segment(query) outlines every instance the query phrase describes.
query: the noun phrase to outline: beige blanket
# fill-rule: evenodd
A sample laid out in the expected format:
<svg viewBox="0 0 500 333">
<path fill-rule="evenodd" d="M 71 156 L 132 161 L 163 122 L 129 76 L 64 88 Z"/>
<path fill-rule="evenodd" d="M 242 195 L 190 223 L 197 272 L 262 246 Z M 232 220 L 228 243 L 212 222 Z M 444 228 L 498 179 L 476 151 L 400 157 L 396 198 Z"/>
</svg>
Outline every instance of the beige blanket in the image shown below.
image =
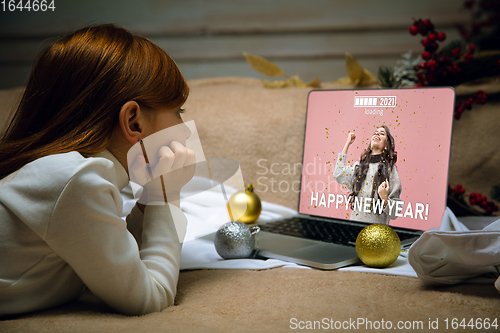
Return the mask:
<svg viewBox="0 0 500 333">
<path fill-rule="evenodd" d="M 394 331 L 409 331 L 430 332 L 429 325 L 438 325 L 436 332 L 458 332 L 450 327 L 453 319 L 468 319 L 500 318 L 500 296 L 492 285 L 462 285 L 433 288 L 424 287 L 416 278 L 363 273 L 292 269 L 282 268 L 262 271 L 234 270 L 208 270 L 181 272 L 176 305 L 161 312 L 138 317 L 130 317 L 114 313 L 89 292 L 84 293 L 80 299 L 61 307 L 33 314 L 24 315 L 0 321 L 1 332 L 212 332 L 283 332 L 299 326 L 304 327 L 318 321 L 324 328 L 355 321 L 360 332 L 375 331 L 376 325 L 392 325 Z M 398 324 L 412 329 L 394 330 Z M 372 329 L 368 325 L 367 320 L 372 322 Z"/>
</svg>

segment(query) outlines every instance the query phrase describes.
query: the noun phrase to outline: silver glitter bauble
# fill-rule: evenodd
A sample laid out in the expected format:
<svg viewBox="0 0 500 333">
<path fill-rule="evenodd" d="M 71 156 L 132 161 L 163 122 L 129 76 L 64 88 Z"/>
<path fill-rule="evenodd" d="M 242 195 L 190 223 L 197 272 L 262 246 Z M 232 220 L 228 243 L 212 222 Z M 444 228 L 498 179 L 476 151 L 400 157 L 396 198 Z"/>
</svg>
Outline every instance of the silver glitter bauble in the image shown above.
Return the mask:
<svg viewBox="0 0 500 333">
<path fill-rule="evenodd" d="M 217 253 L 224 259 L 238 259 L 250 257 L 254 249 L 255 243 L 254 235 L 258 233 L 260 230 L 259 226 L 250 227 L 243 223 L 239 222 L 228 222 L 221 226 L 215 235 L 214 243 Z"/>
</svg>

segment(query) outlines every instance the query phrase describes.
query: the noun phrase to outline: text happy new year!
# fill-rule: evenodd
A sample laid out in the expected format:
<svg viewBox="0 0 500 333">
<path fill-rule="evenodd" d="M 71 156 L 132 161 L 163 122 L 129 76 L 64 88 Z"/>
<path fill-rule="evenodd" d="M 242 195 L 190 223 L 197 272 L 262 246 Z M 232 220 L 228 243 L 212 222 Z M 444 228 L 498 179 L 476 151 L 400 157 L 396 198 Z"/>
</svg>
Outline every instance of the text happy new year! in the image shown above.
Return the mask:
<svg viewBox="0 0 500 333">
<path fill-rule="evenodd" d="M 429 204 L 405 202 L 398 200 L 391 200 L 389 199 L 386 207 L 390 216 L 394 212 L 395 216 L 400 217 L 408 217 L 415 219 L 427 220 L 428 216 Z M 349 196 L 345 195 L 328 193 L 312 192 L 311 195 L 311 207 L 318 207 L 333 208 L 338 209 L 344 207 L 347 211 L 349 207 Z M 370 198 L 354 197 L 353 210 L 366 213 L 371 213 L 381 214 L 384 209 L 384 204 L 383 200 Z"/>
</svg>

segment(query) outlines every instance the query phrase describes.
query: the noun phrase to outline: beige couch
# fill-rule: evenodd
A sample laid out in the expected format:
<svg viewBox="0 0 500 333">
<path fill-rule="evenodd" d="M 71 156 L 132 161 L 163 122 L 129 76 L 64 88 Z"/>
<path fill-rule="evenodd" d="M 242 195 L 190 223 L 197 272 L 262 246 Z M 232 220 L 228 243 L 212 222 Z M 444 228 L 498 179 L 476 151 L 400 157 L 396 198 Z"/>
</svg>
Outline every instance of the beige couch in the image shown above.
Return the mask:
<svg viewBox="0 0 500 333">
<path fill-rule="evenodd" d="M 415 331 L 429 331 L 429 323 L 438 324 L 440 332 L 453 331 L 450 325 L 453 318 L 499 318 L 500 296 L 493 285 L 475 285 L 465 284 L 435 288 L 427 288 L 416 278 L 363 273 L 278 268 L 260 271 L 238 270 L 202 270 L 181 272 L 176 305 L 161 312 L 140 317 L 129 317 L 113 313 L 99 300 L 89 292 L 84 293 L 80 299 L 65 306 L 33 314 L 11 317 L 0 321 L 0 332 L 54 332 L 119 331 L 148 332 L 165 331 L 212 332 L 233 331 L 258 332 L 265 331 L 280 332 L 308 324 L 337 325 L 336 321 L 371 321 L 374 329 L 384 321 L 391 321 L 394 329 L 400 320 L 402 325 L 423 325 L 423 329 L 413 326 Z M 259 80 L 242 78 L 190 80 L 191 94 L 186 104 L 185 120 L 195 119 L 206 157 L 226 157 L 235 159 L 240 163 L 245 183 L 262 183 L 255 189 L 262 199 L 293 208 L 297 208 L 298 194 L 291 186 L 300 179 L 300 169 L 288 171 L 283 164 L 294 165 L 301 162 L 305 115 L 307 88 L 266 89 Z M 475 108 L 455 122 L 451 160 L 450 184 L 460 183 L 468 190 L 486 194 L 498 172 L 500 133 L 496 106 L 492 104 Z M 0 107 L 5 113 L 6 104 L 13 103 L 15 96 L 10 92 L 1 92 Z M 476 87 L 460 87 L 459 92 L 473 91 Z M 370 331 L 365 324 L 359 331 Z M 340 86 L 325 85 L 326 89 Z M 489 85 L 490 90 L 498 88 Z M 273 173 L 269 170 L 273 163 Z"/>
</svg>

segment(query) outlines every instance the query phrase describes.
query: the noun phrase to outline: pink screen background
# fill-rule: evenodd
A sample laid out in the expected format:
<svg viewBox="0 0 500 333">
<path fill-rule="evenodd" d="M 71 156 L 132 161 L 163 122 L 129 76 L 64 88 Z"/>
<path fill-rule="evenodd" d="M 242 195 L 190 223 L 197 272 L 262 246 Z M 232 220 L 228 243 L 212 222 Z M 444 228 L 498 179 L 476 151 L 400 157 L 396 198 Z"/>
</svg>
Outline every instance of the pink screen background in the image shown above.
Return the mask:
<svg viewBox="0 0 500 333">
<path fill-rule="evenodd" d="M 353 165 L 367 147 L 375 129 L 382 125 L 388 126 L 395 142 L 395 149 L 398 154 L 397 166 L 402 186 L 401 199 L 404 203 L 402 214 L 406 212 L 408 203 L 412 204 L 412 211 L 415 212 L 415 203 L 429 204 L 427 219 L 414 218 L 410 215 L 389 221 L 391 226 L 425 230 L 439 227 L 445 209 L 454 99 L 455 95 L 453 88 L 420 89 L 320 91 L 312 91 L 309 96 L 305 140 L 304 161 L 302 175 L 302 185 L 299 209 L 300 213 L 320 216 L 349 219 L 351 211 L 345 204 L 327 207 L 311 205 L 311 188 L 320 194 L 349 195 L 347 188 L 338 184 L 333 177 L 333 173 L 338 155 L 343 149 L 349 132 L 355 132 L 356 141 L 350 146 L 347 157 L 347 164 Z M 396 96 L 396 107 L 354 107 L 355 96 Z M 383 111 L 383 115 L 375 114 L 365 114 L 365 109 L 371 110 L 375 109 Z"/>
</svg>

